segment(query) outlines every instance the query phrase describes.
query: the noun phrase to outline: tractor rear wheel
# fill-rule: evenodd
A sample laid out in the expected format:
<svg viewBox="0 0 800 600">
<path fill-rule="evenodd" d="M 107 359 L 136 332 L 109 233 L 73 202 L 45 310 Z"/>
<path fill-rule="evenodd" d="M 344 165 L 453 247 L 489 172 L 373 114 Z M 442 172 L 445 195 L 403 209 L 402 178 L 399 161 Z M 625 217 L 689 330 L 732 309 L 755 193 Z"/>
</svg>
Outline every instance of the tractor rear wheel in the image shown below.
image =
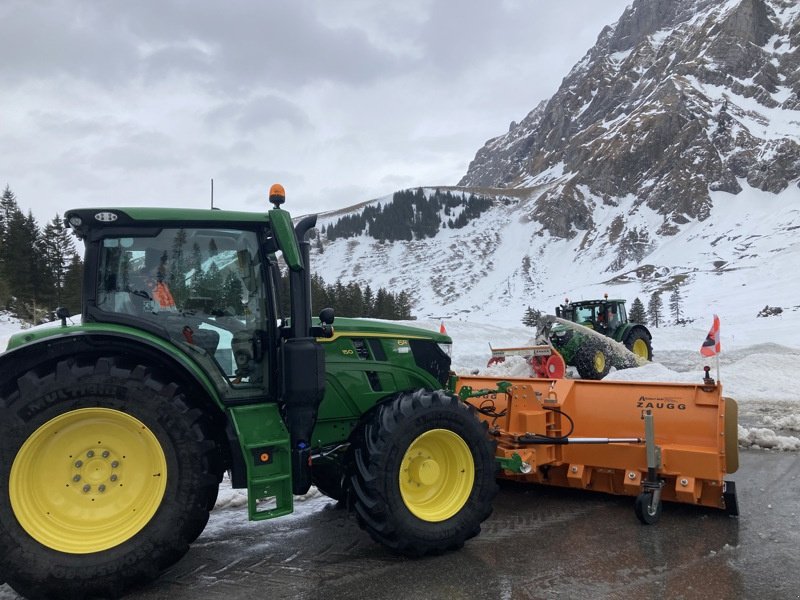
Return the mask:
<svg viewBox="0 0 800 600">
<path fill-rule="evenodd" d="M 624 345 L 634 354 L 639 358 L 641 358 L 647 361 L 652 361 L 652 348 L 649 336 L 640 328 L 631 330 L 624 341 Z"/>
<path fill-rule="evenodd" d="M 433 555 L 461 547 L 466 541 L 479 533 L 481 524 L 491 513 L 496 490 L 493 442 L 488 437 L 486 424 L 477 419 L 472 409 L 453 396 L 441 391 L 419 390 L 413 393 L 403 393 L 376 409 L 356 437 L 351 491 L 359 523 L 373 539 L 397 553 L 408 556 Z"/>
<path fill-rule="evenodd" d="M 592 336 L 586 336 L 577 352 L 575 356 L 575 365 L 581 378 L 592 380 L 599 380 L 607 375 L 612 365 L 612 360 L 611 353 L 606 343 L 600 339 L 596 339 Z"/>
<path fill-rule="evenodd" d="M 189 407 L 179 385 L 159 380 L 145 366 L 122 367 L 113 358 L 101 358 L 84 366 L 75 360 L 61 361 L 48 374 L 30 371 L 17 380 L 16 389 L 0 399 L 0 476 L 9 493 L 0 495 L 0 557 L 6 580 L 17 592 L 29 597 L 117 597 L 129 588 L 156 578 L 161 571 L 181 558 L 205 526 L 216 497 L 220 472 L 216 444 L 211 441 L 202 412 Z"/>
</svg>

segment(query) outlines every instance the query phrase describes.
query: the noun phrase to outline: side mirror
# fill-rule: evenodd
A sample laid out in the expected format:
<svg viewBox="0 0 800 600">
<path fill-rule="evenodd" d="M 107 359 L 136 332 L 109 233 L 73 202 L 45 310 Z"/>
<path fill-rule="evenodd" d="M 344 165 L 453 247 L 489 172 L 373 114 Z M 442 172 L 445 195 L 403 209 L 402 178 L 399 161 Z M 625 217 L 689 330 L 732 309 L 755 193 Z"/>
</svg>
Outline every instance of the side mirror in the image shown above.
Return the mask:
<svg viewBox="0 0 800 600">
<path fill-rule="evenodd" d="M 56 317 L 61 320 L 62 327 L 66 327 L 66 319 L 71 316 L 69 310 L 65 307 L 58 307 L 55 312 Z"/>
<path fill-rule="evenodd" d="M 333 308 L 325 308 L 320 312 L 319 317 L 320 321 L 324 324 L 329 325 L 333 324 L 335 318 L 335 314 Z"/>
<path fill-rule="evenodd" d="M 332 325 L 335 317 L 334 310 L 331 308 L 325 308 L 320 312 L 319 317 L 321 324 L 319 327 L 311 327 L 311 335 L 315 337 L 329 338 L 334 336 L 334 330 Z"/>
</svg>

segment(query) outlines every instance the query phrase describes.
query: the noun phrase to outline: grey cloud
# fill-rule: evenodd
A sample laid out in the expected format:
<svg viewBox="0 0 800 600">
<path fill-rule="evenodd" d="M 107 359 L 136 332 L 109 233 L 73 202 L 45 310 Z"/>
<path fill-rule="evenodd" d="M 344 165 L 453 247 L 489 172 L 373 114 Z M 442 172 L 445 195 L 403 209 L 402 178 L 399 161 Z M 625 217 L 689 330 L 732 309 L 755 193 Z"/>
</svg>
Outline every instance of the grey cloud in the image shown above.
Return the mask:
<svg viewBox="0 0 800 600">
<path fill-rule="evenodd" d="M 222 3 L 142 0 L 134 2 L 100 2 L 55 0 L 43 3 L 12 1 L 0 7 L 0 37 L 4 45 L 4 56 L 0 66 L 0 73 L 17 79 L 44 78 L 60 74 L 104 83 L 144 75 L 152 78 L 167 77 L 177 72 L 188 73 L 205 79 L 226 90 L 265 85 L 281 87 L 303 85 L 322 80 L 342 81 L 354 84 L 368 82 L 403 67 L 391 53 L 372 44 L 365 32 L 354 27 L 331 27 L 321 20 L 308 2 L 250 2 L 235 0 Z"/>
<path fill-rule="evenodd" d="M 306 113 L 293 103 L 274 95 L 259 95 L 244 101 L 227 102 L 209 111 L 206 117 L 207 122 L 212 126 L 225 125 L 231 125 L 240 133 L 256 132 L 274 125 L 282 121 L 287 123 L 297 130 L 302 130 L 310 128 L 310 122 Z"/>
<path fill-rule="evenodd" d="M 125 171 L 161 171 L 171 169 L 182 164 L 186 159 L 176 146 L 173 138 L 159 132 L 140 132 L 129 136 L 118 142 L 96 149 L 90 159 L 91 165 L 101 169 L 117 169 Z"/>
<path fill-rule="evenodd" d="M 108 83 L 130 77 L 136 72 L 138 59 L 135 45 L 116 19 L 102 20 L 90 9 L 78 3 L 72 4 L 62 1 L 40 2 L 12 1 L 0 4 L 0 38 L 3 44 L 3 55 L 0 61 L 0 71 L 6 82 L 31 79 L 41 79 L 65 75 Z"/>
</svg>

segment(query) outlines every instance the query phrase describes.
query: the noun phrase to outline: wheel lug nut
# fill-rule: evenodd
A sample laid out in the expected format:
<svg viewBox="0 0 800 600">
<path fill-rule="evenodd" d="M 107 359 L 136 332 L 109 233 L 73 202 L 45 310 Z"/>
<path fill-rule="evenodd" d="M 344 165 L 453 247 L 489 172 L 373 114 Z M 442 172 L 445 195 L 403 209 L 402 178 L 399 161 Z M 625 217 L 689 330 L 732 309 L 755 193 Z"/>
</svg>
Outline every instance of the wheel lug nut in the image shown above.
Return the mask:
<svg viewBox="0 0 800 600">
<path fill-rule="evenodd" d="M 83 466 L 83 462 L 81 460 L 77 460 L 74 464 L 75 467 L 78 468 L 79 468 Z"/>
<path fill-rule="evenodd" d="M 86 454 L 87 457 L 90 458 L 94 457 L 94 452 L 93 450 L 89 450 Z"/>
<path fill-rule="evenodd" d="M 112 474 L 110 477 L 110 481 L 114 482 L 117 481 L 118 477 L 116 474 Z"/>
<path fill-rule="evenodd" d="M 99 492 L 102 493 L 106 490 L 105 485 L 101 484 L 98 488 Z"/>
<path fill-rule="evenodd" d="M 110 452 L 106 450 L 107 451 L 103 451 L 102 456 L 104 458 L 108 458 L 110 456 Z"/>
<path fill-rule="evenodd" d="M 91 486 L 87 484 L 83 486 L 83 491 L 87 493 L 91 490 Z"/>
<path fill-rule="evenodd" d="M 74 483 L 75 482 L 79 482 L 81 480 L 81 476 L 76 474 L 73 478 Z"/>
<path fill-rule="evenodd" d="M 119 466 L 119 462 L 115 460 L 111 462 L 111 467 L 113 468 L 117 468 Z"/>
</svg>

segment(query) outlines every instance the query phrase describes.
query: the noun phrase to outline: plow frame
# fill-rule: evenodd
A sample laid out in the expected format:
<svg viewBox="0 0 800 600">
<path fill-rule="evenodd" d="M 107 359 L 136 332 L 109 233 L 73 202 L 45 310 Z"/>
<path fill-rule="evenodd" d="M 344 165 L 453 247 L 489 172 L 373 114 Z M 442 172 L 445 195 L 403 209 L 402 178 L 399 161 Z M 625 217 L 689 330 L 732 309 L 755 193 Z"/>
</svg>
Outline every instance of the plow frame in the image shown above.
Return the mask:
<svg viewBox="0 0 800 600">
<path fill-rule="evenodd" d="M 738 514 L 734 484 L 723 479 L 738 468 L 737 406 L 735 401 L 722 396 L 722 385 L 709 380 L 700 385 L 677 383 L 655 383 L 553 379 L 504 379 L 468 376 L 458 378 L 455 390 L 462 400 L 474 406 L 497 443 L 496 456 L 501 478 L 637 497 L 636 512 L 642 522 L 651 523 L 658 519 L 662 500 L 693 504 L 722 509 L 731 514 Z"/>
</svg>

